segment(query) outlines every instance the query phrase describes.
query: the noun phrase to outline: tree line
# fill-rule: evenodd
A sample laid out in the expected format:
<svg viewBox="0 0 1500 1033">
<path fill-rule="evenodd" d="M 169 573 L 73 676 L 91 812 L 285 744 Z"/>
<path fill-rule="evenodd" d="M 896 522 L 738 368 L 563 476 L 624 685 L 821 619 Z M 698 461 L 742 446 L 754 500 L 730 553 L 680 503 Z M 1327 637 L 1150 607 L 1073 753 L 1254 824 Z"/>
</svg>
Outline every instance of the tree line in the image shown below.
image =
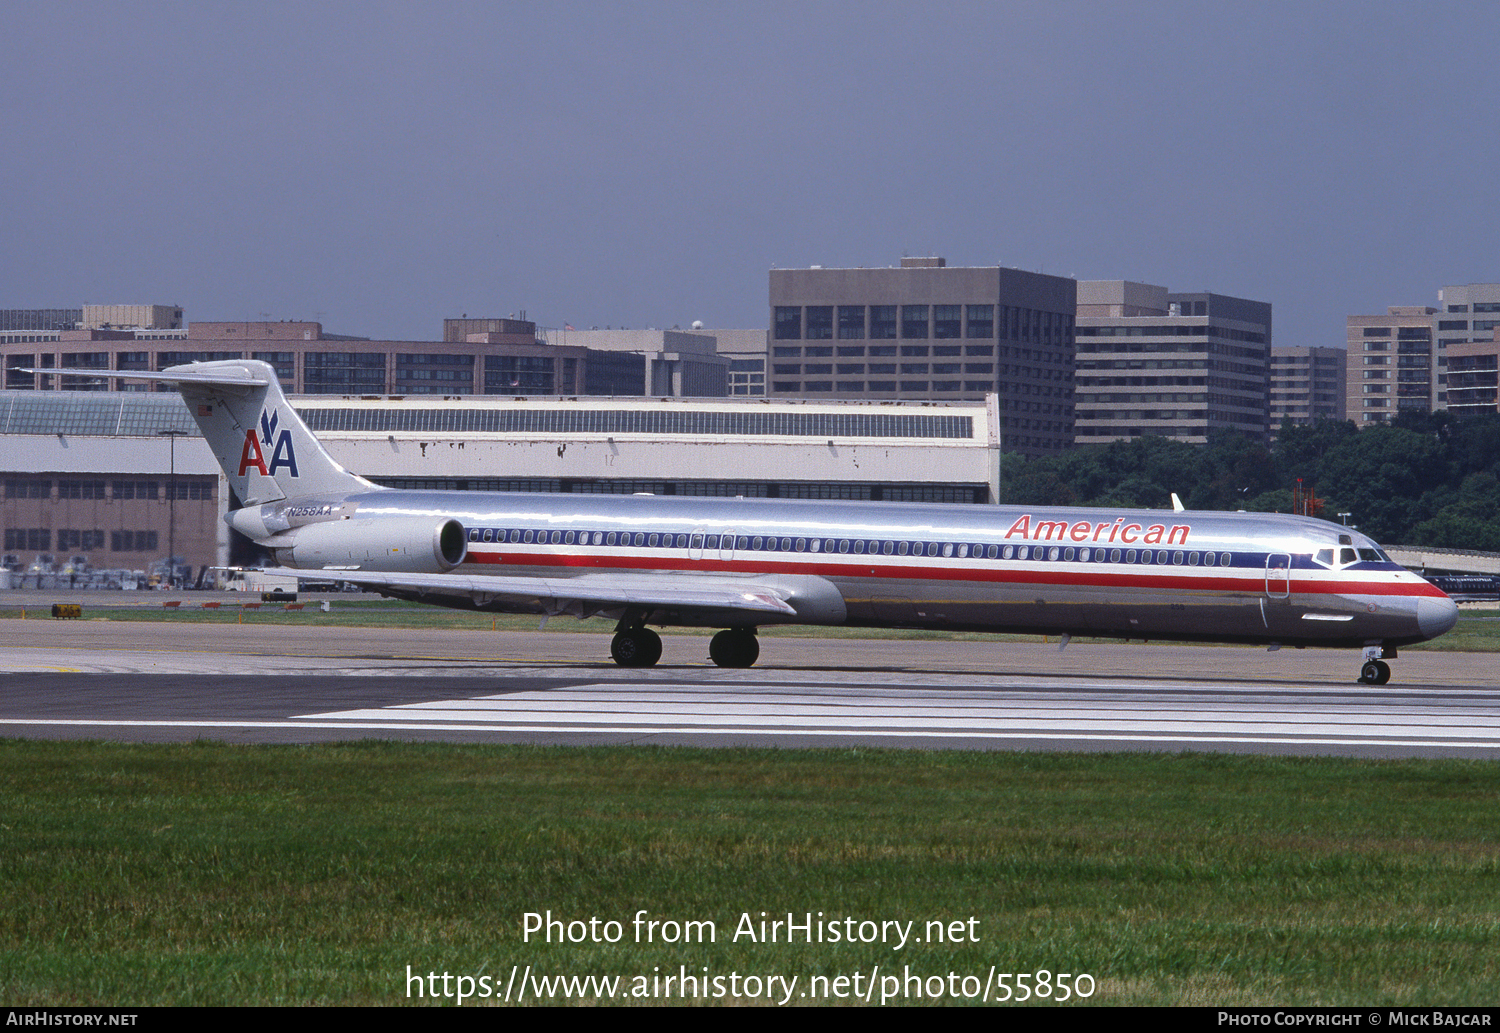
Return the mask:
<svg viewBox="0 0 1500 1033">
<path fill-rule="evenodd" d="M 1001 500 L 1008 504 L 1169 509 L 1175 491 L 1188 509 L 1293 512 L 1297 482 L 1321 504 L 1318 517 L 1352 525 L 1382 543 L 1500 551 L 1500 413 L 1458 417 L 1442 412 L 1402 414 L 1390 424 L 1359 430 L 1353 422 L 1324 419 L 1309 425 L 1284 424 L 1272 447 L 1233 432 L 1212 436 L 1205 446 L 1149 435 L 1032 459 L 1006 453 L 1001 465 Z"/>
</svg>

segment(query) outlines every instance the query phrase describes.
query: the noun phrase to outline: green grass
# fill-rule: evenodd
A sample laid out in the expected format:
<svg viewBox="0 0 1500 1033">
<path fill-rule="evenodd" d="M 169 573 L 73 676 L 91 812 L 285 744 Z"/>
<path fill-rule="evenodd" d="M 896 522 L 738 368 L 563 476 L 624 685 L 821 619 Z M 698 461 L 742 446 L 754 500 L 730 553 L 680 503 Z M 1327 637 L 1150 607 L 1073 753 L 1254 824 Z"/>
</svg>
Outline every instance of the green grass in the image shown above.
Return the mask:
<svg viewBox="0 0 1500 1033">
<path fill-rule="evenodd" d="M 1044 969 L 1093 975 L 1096 1004 L 1490 1004 L 1500 996 L 1500 764 L 1458 761 L 1369 761 L 1183 754 L 1064 755 L 948 752 L 539 748 L 372 743 L 333 746 L 127 745 L 0 740 L 0 1001 L 7 1005 L 406 1003 L 405 971 L 487 975 L 503 986 L 514 963 L 546 975 L 713 973 L 800 976 L 911 971 L 925 976 Z M 911 921 L 977 919 L 978 943 L 908 946 L 729 942 L 742 912 Z M 563 919 L 622 921 L 626 940 L 616 945 L 522 943 L 522 914 L 548 911 Z M 657 919 L 714 921 L 716 944 L 632 943 L 629 919 L 641 908 Z"/>
</svg>

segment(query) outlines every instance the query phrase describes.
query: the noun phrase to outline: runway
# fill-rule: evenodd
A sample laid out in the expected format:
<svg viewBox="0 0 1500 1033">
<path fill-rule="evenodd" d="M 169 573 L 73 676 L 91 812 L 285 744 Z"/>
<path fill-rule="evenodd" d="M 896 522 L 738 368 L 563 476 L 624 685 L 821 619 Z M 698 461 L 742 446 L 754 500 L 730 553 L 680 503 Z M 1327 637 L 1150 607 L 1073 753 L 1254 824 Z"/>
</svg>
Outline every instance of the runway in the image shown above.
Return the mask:
<svg viewBox="0 0 1500 1033">
<path fill-rule="evenodd" d="M 1493 688 L 1489 655 L 1408 652 L 1396 662 L 1393 683 L 1379 688 L 1353 684 L 1357 656 L 1345 653 L 1179 646 L 1024 643 L 767 638 L 757 668 L 725 671 L 707 663 L 704 637 L 668 636 L 663 665 L 646 671 L 621 669 L 604 659 L 606 636 L 562 633 L 404 632 L 363 629 L 2 621 L 0 625 L 0 735 L 35 738 L 292 743 L 367 738 L 472 742 L 1075 750 L 1207 751 L 1368 756 L 1500 756 L 1500 689 Z"/>
</svg>

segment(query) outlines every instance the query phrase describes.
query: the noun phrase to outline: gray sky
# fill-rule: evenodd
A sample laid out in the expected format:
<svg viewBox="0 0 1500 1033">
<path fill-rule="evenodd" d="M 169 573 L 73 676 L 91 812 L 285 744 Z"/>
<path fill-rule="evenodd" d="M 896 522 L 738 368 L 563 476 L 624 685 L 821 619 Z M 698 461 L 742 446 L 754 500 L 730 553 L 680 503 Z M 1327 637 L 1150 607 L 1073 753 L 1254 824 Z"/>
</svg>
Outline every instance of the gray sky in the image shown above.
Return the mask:
<svg viewBox="0 0 1500 1033">
<path fill-rule="evenodd" d="M 1497 281 L 1498 82 L 1490 53 L 1500 32 L 1500 6 L 1492 2 L 1012 3 L 497 3 L 0 2 L 11 45 L 0 67 L 0 307 L 57 307 L 93 303 L 182 303 L 190 320 L 318 318 L 330 332 L 431 341 L 447 316 L 520 313 L 544 325 L 765 327 L 770 267 L 892 265 L 904 254 L 942 254 L 951 265 L 1005 265 L 1085 278 L 1122 278 L 1272 301 L 1278 344 L 1342 344 L 1345 315 L 1434 302 L 1443 284 Z"/>
</svg>

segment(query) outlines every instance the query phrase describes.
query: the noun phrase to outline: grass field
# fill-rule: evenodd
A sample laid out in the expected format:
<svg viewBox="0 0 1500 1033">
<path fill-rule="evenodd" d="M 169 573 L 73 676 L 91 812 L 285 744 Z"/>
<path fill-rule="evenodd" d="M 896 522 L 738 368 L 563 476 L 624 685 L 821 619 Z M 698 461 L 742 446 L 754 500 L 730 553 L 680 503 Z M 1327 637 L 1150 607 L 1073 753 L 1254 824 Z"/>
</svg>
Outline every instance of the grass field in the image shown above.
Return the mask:
<svg viewBox="0 0 1500 1033">
<path fill-rule="evenodd" d="M 945 1004 L 997 971 L 1067 973 L 1092 976 L 1094 1004 L 1492 1004 L 1500 995 L 1500 765 L 1458 761 L 1377 761 L 1201 755 L 1063 755 L 943 752 L 540 748 L 377 743 L 308 747 L 0 742 L 0 1004 L 413 1004 L 406 973 L 466 976 L 500 996 L 515 965 L 541 976 L 622 976 L 620 997 L 669 975 L 721 976 L 747 1002 L 784 994 L 747 976 L 793 978 L 792 1003 L 820 976 L 825 996 L 856 973 L 886 991 L 885 976 L 943 977 Z M 734 942 L 741 915 L 911 922 L 914 936 L 939 919 L 978 942 L 885 944 Z M 620 921 L 620 943 L 525 943 L 522 916 L 550 911 L 555 919 Z M 716 943 L 636 943 L 630 919 L 642 909 L 649 920 L 713 922 Z"/>
</svg>

